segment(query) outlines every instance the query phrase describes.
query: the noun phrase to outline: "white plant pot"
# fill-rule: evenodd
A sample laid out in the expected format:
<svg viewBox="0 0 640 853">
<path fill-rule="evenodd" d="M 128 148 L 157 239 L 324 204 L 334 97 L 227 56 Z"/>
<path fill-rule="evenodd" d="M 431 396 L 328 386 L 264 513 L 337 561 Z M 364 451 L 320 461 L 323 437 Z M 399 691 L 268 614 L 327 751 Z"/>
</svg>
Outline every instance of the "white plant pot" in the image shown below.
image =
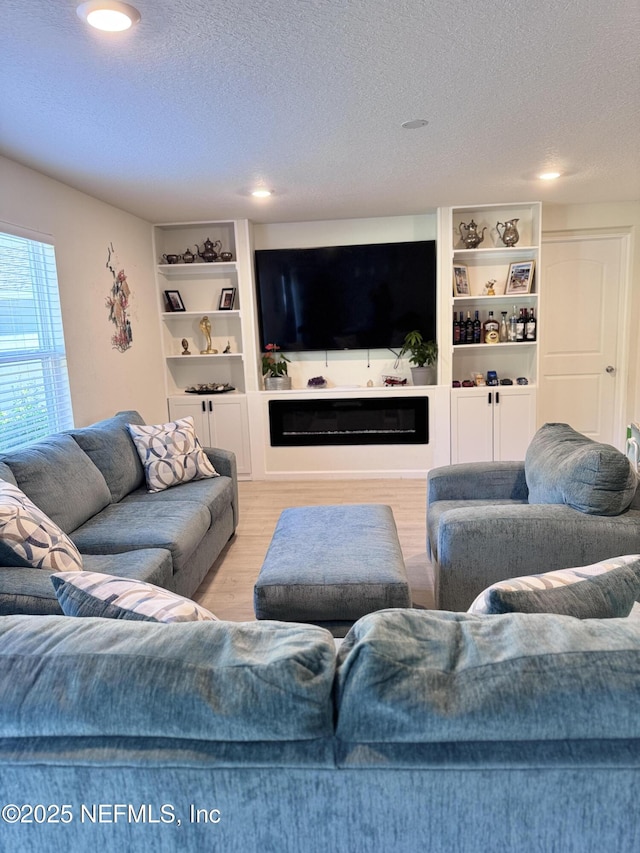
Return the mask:
<svg viewBox="0 0 640 853">
<path fill-rule="evenodd" d="M 419 367 L 415 366 L 411 367 L 412 381 L 413 385 L 433 385 L 436 381 L 436 368 L 434 364 L 429 366 Z"/>
<path fill-rule="evenodd" d="M 264 384 L 265 390 L 270 391 L 291 390 L 291 377 L 284 375 L 286 376 L 270 377 L 264 377 Z"/>
</svg>

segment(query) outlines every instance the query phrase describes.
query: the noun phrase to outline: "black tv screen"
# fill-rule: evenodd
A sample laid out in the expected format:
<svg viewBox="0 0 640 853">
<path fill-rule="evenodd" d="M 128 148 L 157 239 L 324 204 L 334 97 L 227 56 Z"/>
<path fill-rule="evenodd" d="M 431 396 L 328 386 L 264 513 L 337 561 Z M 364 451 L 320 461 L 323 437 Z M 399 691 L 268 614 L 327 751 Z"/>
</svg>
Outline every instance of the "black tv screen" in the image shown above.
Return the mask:
<svg viewBox="0 0 640 853">
<path fill-rule="evenodd" d="M 436 339 L 436 245 L 433 241 L 424 241 L 298 249 L 255 250 L 255 261 L 261 347 L 273 342 L 284 351 L 332 350 L 401 347 L 406 333 L 419 328 L 426 340 Z"/>
</svg>

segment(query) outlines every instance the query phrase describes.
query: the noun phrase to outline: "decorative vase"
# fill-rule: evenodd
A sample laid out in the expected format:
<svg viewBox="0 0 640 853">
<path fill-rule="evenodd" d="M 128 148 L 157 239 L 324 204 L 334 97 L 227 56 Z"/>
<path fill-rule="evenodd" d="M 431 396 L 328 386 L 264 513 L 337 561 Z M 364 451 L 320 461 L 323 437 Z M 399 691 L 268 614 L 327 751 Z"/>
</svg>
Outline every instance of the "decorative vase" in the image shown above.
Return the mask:
<svg viewBox="0 0 640 853">
<path fill-rule="evenodd" d="M 411 367 L 412 381 L 413 385 L 431 385 L 435 384 L 436 378 L 436 373 L 435 366 L 428 366 L 418 367 L 415 366 Z"/>
<path fill-rule="evenodd" d="M 264 379 L 264 384 L 265 390 L 270 391 L 291 390 L 291 378 L 287 375 L 273 377 L 265 376 Z"/>
</svg>

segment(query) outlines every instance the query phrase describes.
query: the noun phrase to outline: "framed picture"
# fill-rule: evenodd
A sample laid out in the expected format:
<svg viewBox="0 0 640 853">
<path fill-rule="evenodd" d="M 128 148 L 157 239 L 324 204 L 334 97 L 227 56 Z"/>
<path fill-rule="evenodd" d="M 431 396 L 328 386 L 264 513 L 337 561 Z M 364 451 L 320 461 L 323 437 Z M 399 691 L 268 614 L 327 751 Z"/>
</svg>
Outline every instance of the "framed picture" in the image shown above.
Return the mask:
<svg viewBox="0 0 640 853">
<path fill-rule="evenodd" d="M 175 290 L 164 290 L 168 311 L 173 312 L 183 312 L 186 310 L 179 291 Z"/>
<path fill-rule="evenodd" d="M 533 280 L 535 261 L 531 260 L 517 263 L 512 263 L 510 266 L 505 289 L 505 294 L 512 294 L 517 295 L 528 294 L 531 290 Z"/>
<path fill-rule="evenodd" d="M 466 296 L 470 295 L 468 272 L 467 266 L 464 265 L 454 264 L 453 269 L 453 278 L 454 296 Z"/>
<path fill-rule="evenodd" d="M 219 304 L 219 310 L 232 310 L 234 305 L 236 292 L 236 288 L 231 287 L 229 288 L 223 288 L 221 292 Z"/>
</svg>

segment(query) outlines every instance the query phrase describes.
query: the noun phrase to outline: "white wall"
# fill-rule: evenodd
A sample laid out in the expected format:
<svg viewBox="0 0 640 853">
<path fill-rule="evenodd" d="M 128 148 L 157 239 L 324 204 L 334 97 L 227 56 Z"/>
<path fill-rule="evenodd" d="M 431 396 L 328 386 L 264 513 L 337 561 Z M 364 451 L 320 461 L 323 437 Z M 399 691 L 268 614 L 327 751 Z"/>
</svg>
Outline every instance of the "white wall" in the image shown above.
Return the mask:
<svg viewBox="0 0 640 853">
<path fill-rule="evenodd" d="M 626 422 L 633 421 L 640 422 L 640 337 L 639 330 L 640 308 L 640 202 L 634 203 L 610 203 L 567 205 L 543 204 L 543 232 L 576 232 L 606 229 L 628 229 L 631 235 L 631 256 L 630 260 L 632 289 L 630 311 L 632 317 L 628 366 L 628 378 L 624 406 Z"/>
<path fill-rule="evenodd" d="M 166 420 L 166 413 L 150 224 L 8 159 L 0 157 L 0 229 L 8 227 L 6 223 L 51 235 L 55 246 L 75 426 L 83 426 L 123 409 L 137 408 L 148 423 Z M 133 336 L 133 345 L 123 354 L 112 347 L 111 340 L 115 327 L 109 320 L 105 302 L 114 280 L 106 265 L 108 247 L 111 243 L 114 247 L 120 268 L 124 268 L 131 291 L 130 314 Z"/>
</svg>

